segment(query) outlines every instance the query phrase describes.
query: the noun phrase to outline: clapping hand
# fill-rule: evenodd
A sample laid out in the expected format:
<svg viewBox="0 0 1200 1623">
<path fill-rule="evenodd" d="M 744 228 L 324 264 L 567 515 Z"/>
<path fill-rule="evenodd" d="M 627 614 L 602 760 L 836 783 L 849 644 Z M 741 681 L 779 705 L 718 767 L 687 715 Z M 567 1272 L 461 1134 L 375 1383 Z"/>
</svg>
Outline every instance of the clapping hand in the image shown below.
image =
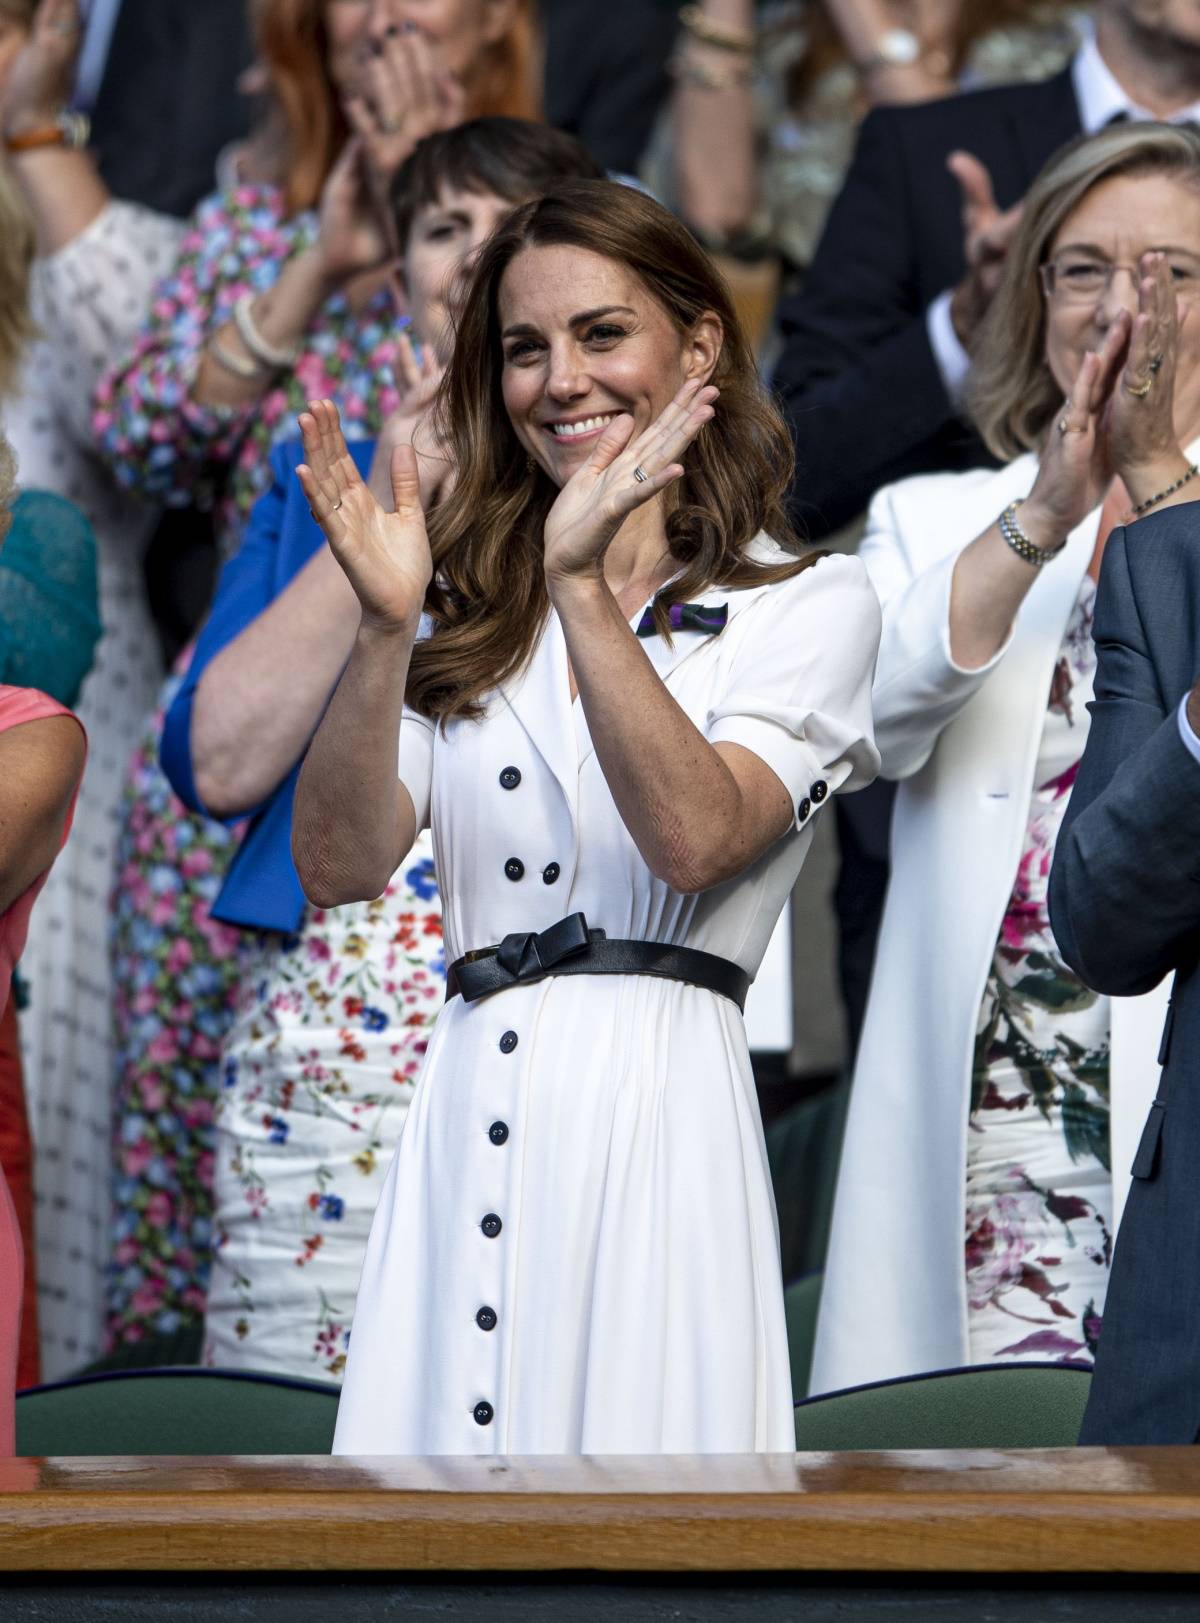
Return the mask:
<svg viewBox="0 0 1200 1623">
<path fill-rule="evenodd" d="M 962 197 L 962 216 L 967 273 L 952 294 L 951 317 L 955 332 L 965 349 L 969 349 L 976 330 L 998 288 L 1010 245 L 1020 221 L 1022 204 L 1002 212 L 996 203 L 989 173 L 983 164 L 969 153 L 960 151 L 950 154 L 947 166 L 958 182 Z"/>
<path fill-rule="evenodd" d="M 400 404 L 382 425 L 367 482 L 370 490 L 383 507 L 389 507 L 392 497 L 391 468 L 395 448 L 404 445 L 413 447 L 417 458 L 422 509 L 427 513 L 444 495 L 452 467 L 447 452 L 433 427 L 429 410 L 445 372 L 431 344 L 423 344 L 419 358 L 407 331 L 398 338 L 397 379 L 400 386 Z"/>
<path fill-rule="evenodd" d="M 1103 433 L 1109 461 L 1133 495 L 1140 485 L 1139 474 L 1146 469 L 1152 494 L 1162 488 L 1186 463 L 1179 446 L 1174 419 L 1175 391 L 1179 335 L 1188 307 L 1179 307 L 1170 266 L 1162 253 L 1146 253 L 1139 262 L 1138 312 L 1130 328 L 1120 379 L 1111 392 L 1104 415 Z"/>
<path fill-rule="evenodd" d="M 82 40 L 82 28 L 79 0 L 41 0 L 31 26 L 28 40 L 12 63 L 0 99 L 4 132 L 9 137 L 38 130 L 51 124 L 70 100 L 75 71 Z"/>
<path fill-rule="evenodd" d="M 325 182 L 319 203 L 317 248 L 324 277 L 336 289 L 355 276 L 382 267 L 391 256 L 383 217 L 369 179 L 366 158 L 361 139 L 351 136 Z"/>
<path fill-rule="evenodd" d="M 416 455 L 411 445 L 397 445 L 392 453 L 390 470 L 394 511 L 388 514 L 365 484 L 347 450 L 336 407 L 328 400 L 314 401 L 299 419 L 306 460 L 296 471 L 313 514 L 360 602 L 363 626 L 378 630 L 414 633 L 432 574 L 432 563 L 421 500 Z"/>
<path fill-rule="evenodd" d="M 548 515 L 544 526 L 544 567 L 549 580 L 602 575 L 604 555 L 626 517 L 685 473 L 679 458 L 712 415 L 719 390 L 695 378 L 684 385 L 656 421 L 639 434 L 635 434 L 633 417 L 626 413 L 614 418 L 588 459 L 564 485 Z"/>
</svg>

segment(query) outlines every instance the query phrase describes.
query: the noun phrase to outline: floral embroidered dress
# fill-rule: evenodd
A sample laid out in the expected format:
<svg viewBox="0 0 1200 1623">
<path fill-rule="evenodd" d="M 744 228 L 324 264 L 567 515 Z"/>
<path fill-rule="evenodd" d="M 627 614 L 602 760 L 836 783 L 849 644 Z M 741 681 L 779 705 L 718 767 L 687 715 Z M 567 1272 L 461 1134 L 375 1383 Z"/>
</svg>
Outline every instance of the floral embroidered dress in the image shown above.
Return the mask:
<svg viewBox="0 0 1200 1623">
<path fill-rule="evenodd" d="M 1103 1309 L 1112 1252 L 1112 1203 L 1109 1148 L 1110 1000 L 1086 988 L 1059 955 L 1049 924 L 1047 894 L 1054 846 L 1086 742 L 1096 660 L 1091 634 L 1096 585 L 1085 575 L 1056 667 L 1042 736 L 1025 841 L 980 1011 L 968 1127 L 965 1253 L 971 1362 L 1046 1360 L 1093 1362 Z"/>
<path fill-rule="evenodd" d="M 233 1014 L 242 933 L 210 922 L 208 911 L 236 847 L 237 831 L 189 814 L 170 790 L 156 759 L 166 695 L 132 761 L 125 797 L 114 909 L 118 1047 L 115 1110 L 115 1250 L 108 1277 L 108 1345 L 198 1326 L 209 1275 L 213 1112 L 218 1092 L 217 1055 Z M 185 233 L 173 271 L 156 291 L 148 324 L 129 356 L 104 377 L 95 396 L 94 429 L 101 449 L 122 486 L 169 505 L 215 499 L 222 550 L 232 552 L 250 508 L 269 482 L 268 452 L 277 441 L 297 434 L 296 416 L 311 397 L 334 398 L 351 435 L 372 436 L 398 404 L 394 367 L 399 321 L 387 292 L 356 314 L 338 293 L 317 312 L 296 366 L 257 401 L 245 408 L 198 406 L 190 396 L 210 334 L 230 319 L 238 296 L 273 286 L 285 263 L 315 240 L 318 222 L 312 212 L 286 218 L 281 190 L 265 186 L 240 186 L 201 203 Z"/>
<path fill-rule="evenodd" d="M 340 1382 L 367 1239 L 385 1176 L 401 1134 L 429 1033 L 445 996 L 441 908 L 434 876 L 430 835 L 426 833 L 379 900 L 310 913 L 299 936 L 262 938 L 246 969 L 233 1028 L 226 1041 L 217 1122 L 213 1271 L 205 1327 L 204 1361 L 211 1366 L 249 1368 Z"/>
</svg>

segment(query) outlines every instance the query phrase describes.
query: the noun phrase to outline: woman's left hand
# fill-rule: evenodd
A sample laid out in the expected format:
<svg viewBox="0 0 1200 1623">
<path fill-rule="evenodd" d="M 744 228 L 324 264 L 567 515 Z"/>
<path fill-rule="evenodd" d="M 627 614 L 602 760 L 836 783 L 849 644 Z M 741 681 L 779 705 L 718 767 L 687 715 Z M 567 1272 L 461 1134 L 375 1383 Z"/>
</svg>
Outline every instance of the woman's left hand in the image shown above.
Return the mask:
<svg viewBox="0 0 1200 1623">
<path fill-rule="evenodd" d="M 1133 321 L 1125 363 L 1110 396 L 1101 431 L 1111 469 L 1121 477 L 1136 501 L 1135 488 L 1147 480 L 1152 484 L 1182 461 L 1174 420 L 1174 400 L 1181 320 L 1170 268 L 1163 253 L 1144 254 L 1139 264 L 1138 313 Z"/>
<path fill-rule="evenodd" d="M 347 116 L 366 153 L 376 190 L 385 202 L 388 183 L 422 138 L 437 131 L 452 128 L 463 120 L 466 100 L 462 86 L 447 70 L 437 47 L 413 25 L 392 22 L 379 34 L 368 40 L 360 71 L 357 93 L 346 103 Z"/>
<path fill-rule="evenodd" d="M 678 459 L 712 415 L 719 390 L 695 378 L 684 385 L 656 421 L 636 436 L 632 416 L 622 413 L 609 425 L 589 459 L 565 483 L 548 515 L 544 529 L 544 566 L 548 581 L 587 577 L 602 578 L 604 555 L 627 516 L 683 475 L 685 469 Z M 637 469 L 645 479 L 634 477 Z"/>
</svg>

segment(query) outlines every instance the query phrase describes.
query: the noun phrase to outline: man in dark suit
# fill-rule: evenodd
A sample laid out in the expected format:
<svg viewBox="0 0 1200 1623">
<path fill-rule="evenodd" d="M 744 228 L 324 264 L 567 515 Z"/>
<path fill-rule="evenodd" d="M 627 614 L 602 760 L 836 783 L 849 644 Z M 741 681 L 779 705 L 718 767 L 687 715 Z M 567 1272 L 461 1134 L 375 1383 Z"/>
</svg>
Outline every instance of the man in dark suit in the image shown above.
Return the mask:
<svg viewBox="0 0 1200 1623">
<path fill-rule="evenodd" d="M 1200 1150 L 1200 672 L 1200 502 L 1146 516 L 1131 535 L 1116 530 L 1105 548 L 1093 625 L 1098 657 L 1091 731 L 1058 841 L 1050 882 L 1050 918 L 1063 957 L 1092 988 L 1112 996 L 1148 991 L 1173 972 L 1176 980 L 1160 1053 L 1163 1078 L 1137 1153 L 1111 1274 L 1093 1383 L 1080 1442 L 1105 1445 L 1191 1443 L 1200 1437 Z"/>
<path fill-rule="evenodd" d="M 959 411 L 971 336 L 994 290 L 1023 196 L 1044 163 L 1064 142 L 1121 118 L 1200 118 L 1200 7 L 1195 0 L 1099 0 L 1094 27 L 1065 71 L 1043 82 L 992 88 L 922 105 L 882 107 L 867 115 L 847 178 L 800 291 L 780 307 L 783 349 L 773 377 L 789 419 L 798 458 L 792 509 L 803 531 L 816 540 L 859 517 L 881 485 L 913 474 L 984 466 L 993 460 Z M 853 1048 L 865 1005 L 887 877 L 892 785 L 884 782 L 839 803 L 836 817 L 843 862 L 834 899 L 840 926 L 840 972 Z"/>
<path fill-rule="evenodd" d="M 852 164 L 801 290 L 780 308 L 783 349 L 773 377 L 788 415 L 797 451 L 795 514 L 814 539 L 858 517 L 880 485 L 912 474 L 980 466 L 990 459 L 958 412 L 969 341 L 992 288 L 1016 217 L 1011 213 L 1048 157 L 1067 141 L 1123 117 L 1200 118 L 1200 9 L 1195 0 L 1100 0 L 1094 29 L 1065 70 L 1044 82 L 993 88 L 921 105 L 878 108 L 866 117 Z"/>
</svg>

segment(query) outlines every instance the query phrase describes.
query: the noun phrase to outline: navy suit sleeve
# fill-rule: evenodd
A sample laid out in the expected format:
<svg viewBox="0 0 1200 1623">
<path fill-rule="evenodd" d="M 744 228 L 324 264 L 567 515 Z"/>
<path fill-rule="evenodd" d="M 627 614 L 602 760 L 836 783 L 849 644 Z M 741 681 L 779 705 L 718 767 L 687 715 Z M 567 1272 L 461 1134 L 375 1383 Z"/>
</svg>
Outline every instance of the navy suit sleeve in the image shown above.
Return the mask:
<svg viewBox="0 0 1200 1623">
<path fill-rule="evenodd" d="M 925 301 L 917 281 L 913 221 L 901 128 L 893 109 L 872 111 L 862 125 L 853 161 L 800 292 L 783 302 L 779 315 L 784 346 L 773 377 L 790 423 L 797 457 L 794 504 L 798 519 L 813 538 L 842 526 L 863 511 L 878 487 L 924 468 L 916 452 L 956 419 L 927 336 Z"/>
<path fill-rule="evenodd" d="M 268 607 L 277 594 L 276 573 L 277 556 L 289 490 L 295 478 L 294 466 L 298 453 L 294 444 L 285 443 L 271 452 L 272 485 L 252 508 L 240 547 L 221 572 L 210 613 L 199 635 L 188 671 L 166 715 L 160 749 L 161 766 L 178 797 L 193 811 L 209 815 L 196 790 L 191 751 L 192 712 L 198 683 L 210 661 Z M 244 811 L 224 821 L 235 822 L 249 814 Z"/>
<path fill-rule="evenodd" d="M 1134 995 L 1149 990 L 1195 951 L 1200 917 L 1200 767 L 1180 738 L 1176 712 L 1182 693 L 1162 694 L 1131 582 L 1125 531 L 1117 530 L 1107 542 L 1098 593 L 1094 629 L 1098 662 L 1089 738 L 1058 840 L 1051 873 L 1049 898 L 1052 926 L 1063 956 L 1092 988 L 1111 995 Z"/>
</svg>

